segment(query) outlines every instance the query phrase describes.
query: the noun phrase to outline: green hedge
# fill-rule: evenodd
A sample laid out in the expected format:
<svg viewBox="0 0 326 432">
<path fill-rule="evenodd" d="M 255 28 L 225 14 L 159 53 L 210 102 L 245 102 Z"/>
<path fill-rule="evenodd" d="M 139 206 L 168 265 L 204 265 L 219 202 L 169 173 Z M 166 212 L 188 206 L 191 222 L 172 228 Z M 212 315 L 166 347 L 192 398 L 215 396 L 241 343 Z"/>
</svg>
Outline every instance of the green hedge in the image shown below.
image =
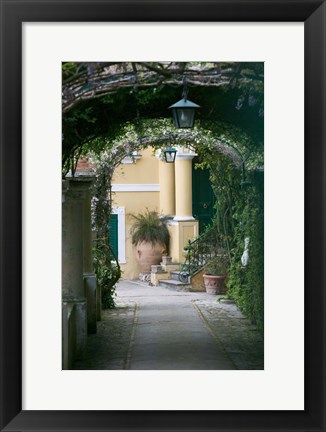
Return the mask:
<svg viewBox="0 0 326 432">
<path fill-rule="evenodd" d="M 210 168 L 212 185 L 216 198 L 216 214 L 213 225 L 225 241 L 230 261 L 229 277 L 228 282 L 228 297 L 233 299 L 242 312 L 262 331 L 264 327 L 264 175 L 259 169 L 243 172 L 233 165 L 229 159 L 220 154 L 212 153 L 208 163 L 207 156 L 201 166 L 206 166 Z M 250 238 L 249 251 L 249 264 L 243 269 L 241 259 L 244 250 L 244 245 L 246 236 Z"/>
<path fill-rule="evenodd" d="M 251 184 L 248 188 L 238 200 L 235 205 L 233 216 L 236 222 L 234 232 L 232 255 L 232 264 L 230 270 L 230 277 L 228 283 L 228 296 L 233 299 L 246 316 L 262 331 L 264 327 L 264 204 L 263 173 L 257 173 L 251 176 Z M 244 250 L 244 238 L 250 237 L 249 250 L 249 262 L 247 266 L 243 268 L 240 260 Z"/>
</svg>

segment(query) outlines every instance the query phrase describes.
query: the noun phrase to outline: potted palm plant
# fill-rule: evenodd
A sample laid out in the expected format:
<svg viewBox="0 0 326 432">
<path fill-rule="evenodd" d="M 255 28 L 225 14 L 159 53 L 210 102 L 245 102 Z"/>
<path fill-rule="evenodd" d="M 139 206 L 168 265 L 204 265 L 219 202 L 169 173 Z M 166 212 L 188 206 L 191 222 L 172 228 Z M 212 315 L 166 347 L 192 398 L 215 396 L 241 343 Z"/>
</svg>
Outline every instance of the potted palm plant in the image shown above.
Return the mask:
<svg viewBox="0 0 326 432">
<path fill-rule="evenodd" d="M 227 272 L 228 268 L 227 261 L 224 257 L 219 256 L 211 260 L 206 267 L 203 275 L 204 283 L 206 290 L 207 294 L 226 294 L 226 288 L 225 281 L 227 276 Z"/>
<path fill-rule="evenodd" d="M 167 225 L 167 218 L 158 214 L 157 212 L 147 210 L 143 213 L 132 215 L 134 222 L 131 228 L 132 243 L 135 247 L 136 253 L 136 257 L 140 267 L 140 271 L 144 273 L 151 271 L 151 266 L 160 264 L 162 260 L 162 255 L 168 252 L 169 248 L 170 237 Z"/>
</svg>

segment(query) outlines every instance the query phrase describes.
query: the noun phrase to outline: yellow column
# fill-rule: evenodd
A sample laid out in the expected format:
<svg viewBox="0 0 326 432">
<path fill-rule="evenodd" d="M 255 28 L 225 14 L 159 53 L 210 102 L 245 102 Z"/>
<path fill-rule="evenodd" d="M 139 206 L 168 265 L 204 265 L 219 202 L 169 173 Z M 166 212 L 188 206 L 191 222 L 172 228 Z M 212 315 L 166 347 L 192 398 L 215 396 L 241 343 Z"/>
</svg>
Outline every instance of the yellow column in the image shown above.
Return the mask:
<svg viewBox="0 0 326 432">
<path fill-rule="evenodd" d="M 181 220 L 194 220 L 192 213 L 192 160 L 195 155 L 187 153 L 177 153 L 175 164 L 175 193 L 176 211 L 174 220 L 180 221 Z"/>
<path fill-rule="evenodd" d="M 170 253 L 174 262 L 184 262 L 185 256 L 184 246 L 187 244 L 188 240 L 192 240 L 198 236 L 198 221 L 195 220 L 192 214 L 192 159 L 197 155 L 184 148 L 178 148 L 175 164 L 175 217 L 170 223 L 169 229 L 171 238 Z"/>
<path fill-rule="evenodd" d="M 160 210 L 164 215 L 175 216 L 175 179 L 174 164 L 168 163 L 161 160 L 159 164 L 159 172 L 160 194 Z"/>
</svg>

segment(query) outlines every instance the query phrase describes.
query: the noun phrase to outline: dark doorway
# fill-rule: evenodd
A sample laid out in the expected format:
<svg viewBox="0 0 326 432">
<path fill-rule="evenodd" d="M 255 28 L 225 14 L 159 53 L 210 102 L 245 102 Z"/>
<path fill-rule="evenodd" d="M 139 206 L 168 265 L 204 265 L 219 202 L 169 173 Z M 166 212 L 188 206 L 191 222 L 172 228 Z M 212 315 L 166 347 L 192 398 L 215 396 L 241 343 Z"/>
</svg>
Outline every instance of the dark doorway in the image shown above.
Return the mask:
<svg viewBox="0 0 326 432">
<path fill-rule="evenodd" d="M 215 195 L 214 195 L 209 177 L 209 170 L 207 169 L 194 168 L 198 162 L 198 158 L 193 159 L 192 182 L 192 199 L 193 215 L 199 222 L 199 230 L 201 234 L 206 226 L 211 224 L 212 219 L 215 213 L 215 209 L 214 207 L 216 200 Z"/>
</svg>

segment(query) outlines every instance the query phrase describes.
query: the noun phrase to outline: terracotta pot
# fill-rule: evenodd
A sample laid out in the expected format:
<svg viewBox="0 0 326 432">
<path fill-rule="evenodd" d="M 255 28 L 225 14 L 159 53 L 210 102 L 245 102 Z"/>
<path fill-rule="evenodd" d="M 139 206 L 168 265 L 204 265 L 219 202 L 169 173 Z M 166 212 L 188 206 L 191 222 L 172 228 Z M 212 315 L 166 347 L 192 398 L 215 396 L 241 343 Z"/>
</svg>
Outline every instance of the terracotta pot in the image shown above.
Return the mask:
<svg viewBox="0 0 326 432">
<path fill-rule="evenodd" d="M 203 277 L 206 290 L 207 294 L 224 294 L 226 293 L 226 289 L 225 282 L 226 276 L 224 275 L 212 275 L 204 274 Z"/>
<path fill-rule="evenodd" d="M 151 266 L 160 264 L 162 260 L 162 254 L 166 252 L 166 248 L 165 245 L 158 243 L 154 244 L 145 242 L 141 242 L 136 245 L 136 258 L 138 262 L 141 272 L 151 272 Z"/>
</svg>

